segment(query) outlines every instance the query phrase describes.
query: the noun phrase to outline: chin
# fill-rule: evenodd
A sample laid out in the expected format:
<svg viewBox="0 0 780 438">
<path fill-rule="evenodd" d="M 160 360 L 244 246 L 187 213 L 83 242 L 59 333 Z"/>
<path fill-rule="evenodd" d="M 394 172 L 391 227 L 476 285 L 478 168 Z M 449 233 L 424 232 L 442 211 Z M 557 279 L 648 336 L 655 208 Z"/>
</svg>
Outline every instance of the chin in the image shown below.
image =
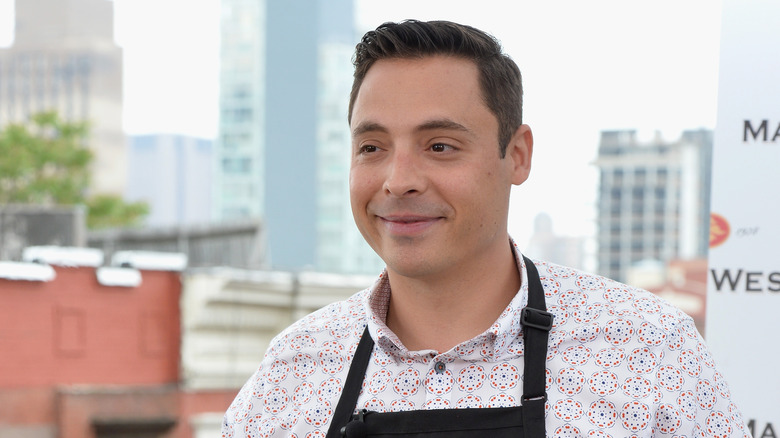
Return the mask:
<svg viewBox="0 0 780 438">
<path fill-rule="evenodd" d="M 388 271 L 407 278 L 422 278 L 427 277 L 437 271 L 437 267 L 431 264 L 426 258 L 412 257 L 402 255 L 391 258 L 385 259 Z"/>
</svg>

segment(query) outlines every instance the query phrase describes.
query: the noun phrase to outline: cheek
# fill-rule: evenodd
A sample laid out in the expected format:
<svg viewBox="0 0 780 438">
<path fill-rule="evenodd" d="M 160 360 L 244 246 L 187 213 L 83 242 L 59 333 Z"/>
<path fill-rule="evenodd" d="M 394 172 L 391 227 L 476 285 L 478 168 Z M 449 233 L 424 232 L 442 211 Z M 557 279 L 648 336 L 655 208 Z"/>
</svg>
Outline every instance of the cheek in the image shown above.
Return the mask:
<svg viewBox="0 0 780 438">
<path fill-rule="evenodd" d="M 364 201 L 362 201 L 359 191 L 356 191 L 352 184 L 350 182 L 350 188 L 349 192 L 351 209 L 354 216 L 357 221 L 361 211 L 365 210 Z"/>
<path fill-rule="evenodd" d="M 357 168 L 356 169 L 354 166 L 350 168 L 349 175 L 349 180 L 348 178 L 349 186 L 350 196 L 353 196 L 360 191 L 360 188 L 365 186 L 364 179 L 365 179 L 364 172 Z"/>
<path fill-rule="evenodd" d="M 495 172 L 488 171 L 477 175 L 459 184 L 459 190 L 451 192 L 459 198 L 460 207 L 468 209 L 473 222 L 479 227 L 495 225 L 506 212 L 508 205 L 511 185 L 498 178 Z"/>
<path fill-rule="evenodd" d="M 358 164 L 353 164 L 349 173 L 349 184 L 350 192 L 359 193 L 365 193 L 381 189 L 383 181 L 381 176 L 382 170 L 379 166 L 370 166 Z"/>
<path fill-rule="evenodd" d="M 367 204 L 373 195 L 376 178 L 371 176 L 373 175 L 364 169 L 354 168 L 350 170 L 349 179 L 349 189 L 350 199 L 353 211 L 356 213 L 365 208 L 365 204 Z"/>
</svg>

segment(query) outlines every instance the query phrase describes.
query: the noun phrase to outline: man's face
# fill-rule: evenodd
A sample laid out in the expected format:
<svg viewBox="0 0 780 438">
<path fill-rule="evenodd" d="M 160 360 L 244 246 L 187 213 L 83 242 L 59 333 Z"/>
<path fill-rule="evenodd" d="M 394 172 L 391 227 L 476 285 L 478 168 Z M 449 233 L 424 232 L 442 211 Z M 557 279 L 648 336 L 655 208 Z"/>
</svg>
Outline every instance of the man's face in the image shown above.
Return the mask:
<svg viewBox="0 0 780 438">
<path fill-rule="evenodd" d="M 378 60 L 368 71 L 357 95 L 351 120 L 352 140 L 352 157 L 350 177 L 351 204 L 355 221 L 365 239 L 387 264 L 389 272 L 420 279 L 462 271 L 473 261 L 497 251 L 508 252 L 507 213 L 511 185 L 523 182 L 530 171 L 530 143 L 525 157 L 513 143 L 531 141 L 529 129 L 526 136 L 516 133 L 504 159 L 500 159 L 497 120 L 484 103 L 478 81 L 478 70 L 471 61 L 453 57 L 435 56 L 419 59 Z"/>
</svg>

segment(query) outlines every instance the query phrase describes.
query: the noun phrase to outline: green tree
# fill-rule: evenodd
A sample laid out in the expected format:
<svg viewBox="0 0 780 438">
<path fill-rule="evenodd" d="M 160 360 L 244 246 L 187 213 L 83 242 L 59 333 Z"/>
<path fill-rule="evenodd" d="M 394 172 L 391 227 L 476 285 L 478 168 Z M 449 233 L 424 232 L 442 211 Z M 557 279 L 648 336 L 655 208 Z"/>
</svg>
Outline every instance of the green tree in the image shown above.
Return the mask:
<svg viewBox="0 0 780 438">
<path fill-rule="evenodd" d="M 148 213 L 148 206 L 144 202 L 126 203 L 119 196 L 100 194 L 86 197 L 90 179 L 90 166 L 94 154 L 83 144 L 89 133 L 89 123 L 63 121 L 54 111 L 32 115 L 27 123 L 8 125 L 0 131 L 0 204 L 13 203 L 26 203 L 50 205 L 64 205 L 85 204 L 87 208 L 87 223 L 90 228 L 113 227 L 137 225 Z"/>
<path fill-rule="evenodd" d="M 120 227 L 131 225 L 135 225 L 144 217 L 148 214 L 148 207 L 146 203 L 137 202 L 133 203 L 127 203 L 117 196 L 109 195 L 96 195 L 89 198 L 86 203 L 88 212 L 87 221 L 88 227 L 95 229 L 99 228 Z"/>
</svg>

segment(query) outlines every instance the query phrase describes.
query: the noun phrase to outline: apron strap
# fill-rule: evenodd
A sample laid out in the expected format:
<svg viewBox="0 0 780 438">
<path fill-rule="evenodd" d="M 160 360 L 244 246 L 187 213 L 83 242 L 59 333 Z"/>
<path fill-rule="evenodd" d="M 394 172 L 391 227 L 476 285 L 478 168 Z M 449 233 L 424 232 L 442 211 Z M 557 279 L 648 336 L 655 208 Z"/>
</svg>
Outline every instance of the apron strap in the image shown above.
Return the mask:
<svg viewBox="0 0 780 438">
<path fill-rule="evenodd" d="M 334 412 L 326 438 L 339 438 L 343 436 L 341 428 L 349 422 L 355 410 L 367 367 L 370 360 L 374 345 L 374 342 L 369 333 L 368 326 L 366 326 L 355 352 L 345 383 L 341 396 Z"/>
<path fill-rule="evenodd" d="M 546 311 L 545 296 L 538 272 L 533 263 L 524 256 L 529 285 L 527 306 L 522 309 L 521 318 L 525 345 L 524 352 L 523 396 L 522 401 L 523 430 L 525 438 L 545 437 L 546 369 L 546 361 L 549 332 L 552 327 L 553 315 Z"/>
<path fill-rule="evenodd" d="M 552 326 L 553 315 L 546 311 L 545 296 L 538 272 L 532 262 L 524 256 L 529 283 L 529 292 L 528 305 L 522 310 L 521 317 L 525 345 L 522 408 L 524 438 L 545 438 L 546 363 L 548 336 Z M 356 408 L 365 373 L 375 344 L 366 326 L 355 352 L 341 395 L 330 424 L 326 438 L 339 438 L 343 436 L 342 429 L 349 423 Z"/>
</svg>

